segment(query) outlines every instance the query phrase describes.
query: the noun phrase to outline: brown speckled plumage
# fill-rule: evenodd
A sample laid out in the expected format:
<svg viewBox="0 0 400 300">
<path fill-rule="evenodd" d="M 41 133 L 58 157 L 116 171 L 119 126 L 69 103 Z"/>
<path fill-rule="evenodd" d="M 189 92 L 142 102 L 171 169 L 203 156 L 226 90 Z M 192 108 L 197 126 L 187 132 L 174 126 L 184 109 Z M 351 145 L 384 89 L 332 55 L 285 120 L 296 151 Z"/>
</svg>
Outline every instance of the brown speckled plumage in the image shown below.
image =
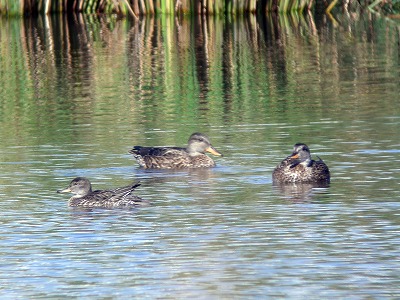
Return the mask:
<svg viewBox="0 0 400 300">
<path fill-rule="evenodd" d="M 193 133 L 188 140 L 188 145 L 186 148 L 174 147 L 149 147 L 135 146 L 129 153 L 133 154 L 140 167 L 147 169 L 171 169 L 194 168 L 206 168 L 215 166 L 215 162 L 208 156 L 203 153 L 208 152 L 221 157 L 221 155 L 211 144 L 209 138 L 205 135 L 200 133 Z"/>
<path fill-rule="evenodd" d="M 69 206 L 73 207 L 94 208 L 130 208 L 148 204 L 148 202 L 133 194 L 132 193 L 136 187 L 140 186 L 139 182 L 129 186 L 117 188 L 112 190 L 100 190 L 92 191 L 91 182 L 86 178 L 82 177 L 78 177 L 73 179 L 67 188 L 56 192 L 63 193 L 69 192 L 75 194 L 69 201 Z"/>
<path fill-rule="evenodd" d="M 274 183 L 302 183 L 325 182 L 330 182 L 330 174 L 328 166 L 320 159 L 318 161 L 312 160 L 309 148 L 305 144 L 299 143 L 294 146 L 293 153 L 281 162 L 275 169 L 272 176 Z"/>
</svg>

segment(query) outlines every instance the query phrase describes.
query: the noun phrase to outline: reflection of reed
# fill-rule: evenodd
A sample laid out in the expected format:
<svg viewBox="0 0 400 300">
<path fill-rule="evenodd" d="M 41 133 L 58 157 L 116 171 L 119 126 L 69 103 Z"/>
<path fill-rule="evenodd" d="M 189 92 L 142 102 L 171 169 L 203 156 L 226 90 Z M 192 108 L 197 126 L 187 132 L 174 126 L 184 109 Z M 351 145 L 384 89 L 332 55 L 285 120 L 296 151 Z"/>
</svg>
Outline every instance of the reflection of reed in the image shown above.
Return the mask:
<svg viewBox="0 0 400 300">
<path fill-rule="evenodd" d="M 55 78 L 53 84 L 56 85 L 67 80 L 74 86 L 78 85 L 87 78 L 87 73 L 90 69 L 93 54 L 90 51 L 90 42 L 88 36 L 88 31 L 84 24 L 88 24 L 83 20 L 81 15 L 74 15 L 68 18 L 61 15 L 55 15 L 51 17 L 45 16 L 35 19 L 26 19 L 24 24 L 25 34 L 24 33 L 25 40 L 27 59 L 32 76 L 33 87 L 38 98 L 43 97 L 40 94 L 43 89 L 43 84 L 49 82 L 46 78 L 50 77 Z"/>
<path fill-rule="evenodd" d="M 209 29 L 207 20 L 203 16 L 198 16 L 194 18 L 194 46 L 196 50 L 196 72 L 199 84 L 200 92 L 200 98 L 205 99 L 207 95 L 209 79 L 209 48 L 208 50 L 210 40 L 208 34 Z"/>
<path fill-rule="evenodd" d="M 226 124 L 236 123 L 243 119 L 252 119 L 256 116 L 267 115 L 270 110 L 279 110 L 273 118 L 298 118 L 298 112 L 292 109 L 297 93 L 312 88 L 314 95 L 323 94 L 327 89 L 340 96 L 343 78 L 350 82 L 355 94 L 360 94 L 351 101 L 364 101 L 362 96 L 374 87 L 364 83 L 374 79 L 374 66 L 359 63 L 374 57 L 385 56 L 389 77 L 397 61 L 394 46 L 398 37 L 392 28 L 393 34 L 385 35 L 384 28 L 376 27 L 366 19 L 362 26 L 355 27 L 353 20 L 344 18 L 339 21 L 349 34 L 341 40 L 340 30 L 333 29 L 327 17 L 314 18 L 311 14 L 297 15 L 279 15 L 236 17 L 229 16 L 223 20 L 198 16 L 192 18 L 178 17 L 145 18 L 140 22 L 79 14 L 42 16 L 13 23 L 12 27 L 3 20 L 0 27 L 0 44 L 5 57 L 14 58 L 0 61 L 0 67 L 10 76 L 21 79 L 14 82 L 15 86 L 3 85 L 2 90 L 8 95 L 18 95 L 14 91 L 27 94 L 19 98 L 36 106 L 35 99 L 46 99 L 43 104 L 43 116 L 40 120 L 54 121 L 50 105 L 57 105 L 56 110 L 86 113 L 89 119 L 95 109 L 101 109 L 98 98 L 111 98 L 113 108 L 141 121 L 137 126 L 164 128 L 171 116 L 185 116 L 180 122 L 188 124 L 199 118 L 205 118 L 218 124 L 222 121 Z M 313 115 L 322 112 L 324 108 L 324 97 L 320 97 L 313 105 Z M 126 102 L 112 99 L 115 94 L 110 88 L 119 88 Z M 355 69 L 344 74 L 344 64 L 354 60 Z M 386 36 L 388 43 L 378 49 L 378 44 L 383 42 Z M 4 82 L 8 82 L 4 74 L 0 73 Z M 30 116 L 35 113 L 28 111 L 24 116 Z M 308 73 L 312 78 L 300 75 Z M 338 95 L 336 101 L 343 101 Z M 355 19 L 357 14 L 349 14 Z"/>
<path fill-rule="evenodd" d="M 347 10 L 356 4 L 358 7 L 362 7 L 376 13 L 386 14 L 393 18 L 398 18 L 398 5 L 394 4 L 389 1 L 373 1 L 372 5 L 368 0 L 363 2 L 355 1 L 345 1 L 339 2 L 336 0 L 330 1 L 298 0 L 243 0 L 239 1 L 231 0 L 200 0 L 196 1 L 190 0 L 93 0 L 46 0 L 42 1 L 22 0 L 17 0 L 13 1 L 0 1 L 0 13 L 10 15 L 22 15 L 44 13 L 75 12 L 91 14 L 106 14 L 115 13 L 121 15 L 125 15 L 129 14 L 137 20 L 139 15 L 147 15 L 162 14 L 173 15 L 188 14 L 211 15 L 223 15 L 227 14 L 236 15 L 263 14 L 267 12 L 297 12 L 310 11 L 314 6 L 317 11 L 322 9 L 334 20 L 331 12 L 333 8 L 340 5 L 343 10 Z"/>
<path fill-rule="evenodd" d="M 42 1 L 20 0 L 12 5 L 2 4 L 0 1 L 0 12 L 11 14 L 37 13 L 42 12 L 46 14 L 50 12 L 60 12 L 64 11 L 69 12 L 102 13 L 109 13 L 130 14 L 137 18 L 137 15 L 170 14 L 174 13 L 211 15 L 236 14 L 252 14 L 256 12 L 261 13 L 268 11 L 279 11 L 283 12 L 294 11 L 301 11 L 310 9 L 313 4 L 314 0 L 258 0 L 236 1 L 232 0 L 228 1 L 224 0 L 201 0 L 197 1 L 189 0 L 162 0 L 158 1 L 152 0 L 126 0 L 118 1 L 112 0 L 108 1 L 100 0 L 46 0 Z"/>
</svg>

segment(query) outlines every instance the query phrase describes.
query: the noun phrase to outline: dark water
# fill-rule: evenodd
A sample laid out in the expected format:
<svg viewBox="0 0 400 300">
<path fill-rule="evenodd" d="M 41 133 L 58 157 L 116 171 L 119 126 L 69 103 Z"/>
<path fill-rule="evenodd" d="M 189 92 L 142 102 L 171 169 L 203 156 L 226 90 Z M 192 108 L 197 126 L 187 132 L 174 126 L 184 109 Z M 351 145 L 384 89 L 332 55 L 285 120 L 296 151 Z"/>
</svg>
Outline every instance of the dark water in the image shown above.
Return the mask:
<svg viewBox="0 0 400 300">
<path fill-rule="evenodd" d="M 364 13 L 354 12 L 337 16 L 335 21 L 323 16 L 265 18 L 199 19 L 183 20 L 170 18 L 146 19 L 139 23 L 113 18 L 83 17 L 0 20 L 0 225 L 0 293 L 3 299 L 75 297 L 108 298 L 196 298 L 200 299 L 269 298 L 319 299 L 324 298 L 367 299 L 400 297 L 400 203 L 400 166 L 400 79 L 399 26 L 392 21 Z M 133 145 L 184 145 L 191 132 L 205 132 L 224 157 L 215 159 L 218 167 L 208 170 L 180 171 L 141 171 L 128 152 Z M 72 210 L 67 205 L 68 196 L 54 193 L 76 176 L 87 176 L 96 188 L 110 188 L 124 185 L 139 179 L 142 184 L 136 194 L 152 202 L 151 206 L 135 210 Z M 300 185 L 284 188 L 272 187 L 271 172 L 280 160 L 289 155 L 295 142 L 304 142 L 329 165 L 332 176 L 331 186 L 322 188 Z"/>
</svg>

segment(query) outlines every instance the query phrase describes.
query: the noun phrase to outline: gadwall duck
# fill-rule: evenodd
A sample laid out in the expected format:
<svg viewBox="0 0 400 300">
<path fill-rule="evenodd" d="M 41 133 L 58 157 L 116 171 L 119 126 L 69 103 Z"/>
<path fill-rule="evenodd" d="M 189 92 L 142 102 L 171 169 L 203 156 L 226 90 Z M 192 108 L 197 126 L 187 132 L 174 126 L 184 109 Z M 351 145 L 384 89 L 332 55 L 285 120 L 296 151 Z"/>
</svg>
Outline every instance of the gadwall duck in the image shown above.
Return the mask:
<svg viewBox="0 0 400 300">
<path fill-rule="evenodd" d="M 311 157 L 310 151 L 307 145 L 302 143 L 299 143 L 294 145 L 293 153 L 281 162 L 274 170 L 272 176 L 274 183 L 308 183 L 325 182 L 329 183 L 330 179 L 330 174 L 328 166 L 318 157 L 319 161 L 312 160 Z"/>
<path fill-rule="evenodd" d="M 56 191 L 59 193 L 64 193 L 68 192 L 76 194 L 69 199 L 69 206 L 74 207 L 97 208 L 130 208 L 142 205 L 149 203 L 148 202 L 135 195 L 132 194 L 136 187 L 140 186 L 139 182 L 131 185 L 110 190 L 100 190 L 92 191 L 92 187 L 90 181 L 84 177 L 78 177 L 73 179 L 66 189 Z"/>
<path fill-rule="evenodd" d="M 217 156 L 222 156 L 222 154 L 213 147 L 209 139 L 206 135 L 199 133 L 194 133 L 189 137 L 187 148 L 173 147 L 149 147 L 135 146 L 129 153 L 133 154 L 141 168 L 148 169 L 171 169 L 194 168 L 206 168 L 213 167 L 216 165 L 212 158 L 211 158 L 203 153 L 208 152 Z"/>
</svg>

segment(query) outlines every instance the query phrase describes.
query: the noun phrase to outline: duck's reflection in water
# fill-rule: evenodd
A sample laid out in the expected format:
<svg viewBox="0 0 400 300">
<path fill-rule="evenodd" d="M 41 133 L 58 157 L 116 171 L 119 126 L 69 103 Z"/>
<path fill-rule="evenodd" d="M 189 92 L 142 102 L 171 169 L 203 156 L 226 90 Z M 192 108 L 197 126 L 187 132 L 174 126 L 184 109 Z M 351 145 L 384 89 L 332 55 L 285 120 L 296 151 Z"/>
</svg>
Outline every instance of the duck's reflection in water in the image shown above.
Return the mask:
<svg viewBox="0 0 400 300">
<path fill-rule="evenodd" d="M 205 181 L 211 179 L 216 176 L 214 169 L 206 168 L 199 168 L 195 169 L 165 169 L 167 170 L 159 169 L 139 169 L 135 177 L 138 178 L 142 181 L 142 180 L 152 184 L 158 184 L 170 182 L 175 183 L 180 183 L 190 181 L 190 182 Z"/>
<path fill-rule="evenodd" d="M 327 193 L 329 187 L 329 183 L 323 182 L 319 183 L 298 183 L 276 184 L 273 185 L 274 189 L 280 193 L 284 198 L 293 202 L 312 202 L 317 200 L 323 195 Z"/>
</svg>

